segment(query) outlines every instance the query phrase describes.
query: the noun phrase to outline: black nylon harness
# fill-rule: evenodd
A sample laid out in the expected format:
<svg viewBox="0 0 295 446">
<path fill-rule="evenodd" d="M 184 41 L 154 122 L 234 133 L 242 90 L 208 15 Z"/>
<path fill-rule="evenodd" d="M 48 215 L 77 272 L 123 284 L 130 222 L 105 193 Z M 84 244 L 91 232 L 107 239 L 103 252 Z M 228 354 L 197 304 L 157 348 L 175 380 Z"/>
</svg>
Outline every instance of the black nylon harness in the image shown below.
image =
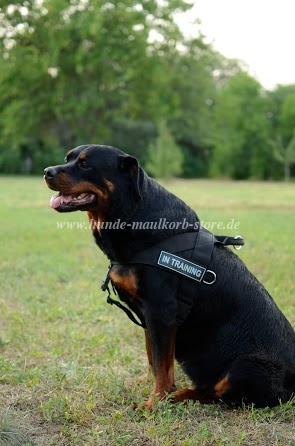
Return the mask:
<svg viewBox="0 0 295 446">
<path fill-rule="evenodd" d="M 107 303 L 117 306 L 124 311 L 133 322 L 146 329 L 145 320 L 137 321 L 131 310 L 127 308 L 118 301 L 111 298 L 109 286 L 110 280 L 109 273 L 114 265 L 140 264 L 144 264 L 159 268 L 171 270 L 178 274 L 182 274 L 182 279 L 179 284 L 177 296 L 178 305 L 177 324 L 181 325 L 184 321 L 193 305 L 193 301 L 195 297 L 194 287 L 191 286 L 191 282 L 183 279 L 188 278 L 207 285 L 212 285 L 216 280 L 216 276 L 215 272 L 207 269 L 214 249 L 214 245 L 233 246 L 239 249 L 244 245 L 244 240 L 239 236 L 234 237 L 222 236 L 216 236 L 206 229 L 202 225 L 198 231 L 177 234 L 154 245 L 150 248 L 141 251 L 124 263 L 112 261 L 108 269 L 105 279 L 102 284 L 101 289 L 108 292 Z M 112 283 L 113 291 L 117 294 L 115 287 Z M 212 280 L 208 281 L 210 275 Z"/>
</svg>

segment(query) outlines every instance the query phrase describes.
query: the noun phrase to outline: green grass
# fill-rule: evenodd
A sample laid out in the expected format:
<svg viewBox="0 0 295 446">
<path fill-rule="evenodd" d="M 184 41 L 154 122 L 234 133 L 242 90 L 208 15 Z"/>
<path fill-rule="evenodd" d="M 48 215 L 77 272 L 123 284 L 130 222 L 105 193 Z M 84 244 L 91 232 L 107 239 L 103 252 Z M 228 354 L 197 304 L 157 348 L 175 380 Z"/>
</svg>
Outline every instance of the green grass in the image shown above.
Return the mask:
<svg viewBox="0 0 295 446">
<path fill-rule="evenodd" d="M 131 323 L 121 311 L 106 304 L 106 297 L 99 289 L 108 262 L 92 241 L 92 236 L 88 226 L 78 228 L 76 222 L 82 224 L 87 221 L 84 213 L 64 214 L 55 213 L 47 206 L 51 193 L 39 178 L 0 177 L 1 222 L 0 245 L 1 254 L 0 273 L 0 444 L 70 445 L 196 446 L 223 445 L 295 445 L 295 402 L 272 409 L 250 409 L 230 410 L 225 407 L 194 404 L 171 405 L 167 402 L 158 402 L 155 412 L 133 412 L 127 408 L 135 401 L 139 402 L 149 397 L 153 381 L 144 380 L 138 383 L 136 379 L 146 371 L 146 358 L 142 330 Z M 167 183 L 166 187 L 181 197 L 195 209 L 203 222 L 223 222 L 225 229 L 212 231 L 220 234 L 241 235 L 246 239 L 246 247 L 238 253 L 268 289 L 295 327 L 295 296 L 294 267 L 295 188 L 293 184 L 202 181 L 176 181 Z M 178 367 L 176 371 L 178 388 L 186 384 L 186 378 Z M 73 229 L 57 229 L 58 222 L 73 222 Z M 239 224 L 238 229 L 226 229 L 232 219 Z"/>
</svg>

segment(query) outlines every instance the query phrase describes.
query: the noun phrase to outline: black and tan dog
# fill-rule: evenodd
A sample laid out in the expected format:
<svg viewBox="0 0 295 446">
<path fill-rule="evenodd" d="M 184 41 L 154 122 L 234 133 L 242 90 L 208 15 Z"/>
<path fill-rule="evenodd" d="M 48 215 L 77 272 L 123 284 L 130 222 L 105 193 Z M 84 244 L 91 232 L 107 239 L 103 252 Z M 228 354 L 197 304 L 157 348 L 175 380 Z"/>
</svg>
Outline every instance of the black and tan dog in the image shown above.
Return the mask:
<svg viewBox="0 0 295 446">
<path fill-rule="evenodd" d="M 190 399 L 208 403 L 221 400 L 228 404 L 254 403 L 257 407 L 272 406 L 290 399 L 295 392 L 295 337 L 294 330 L 264 288 L 234 253 L 211 234 L 201 230 L 197 216 L 184 202 L 166 190 L 143 171 L 136 159 L 113 147 L 94 145 L 82 145 L 68 152 L 65 164 L 46 168 L 45 179 L 48 186 L 59 193 L 51 198 L 51 207 L 59 212 L 86 211 L 93 224 L 93 233 L 97 244 L 111 262 L 109 277 L 121 300 L 137 315 L 145 329 L 147 354 L 155 376 L 155 383 L 152 397 L 144 403 L 147 407 L 152 408 L 155 394 L 162 398 L 171 393 L 171 401 L 177 402 Z M 174 361 L 175 357 L 194 384 L 194 388 L 174 391 Z"/>
</svg>

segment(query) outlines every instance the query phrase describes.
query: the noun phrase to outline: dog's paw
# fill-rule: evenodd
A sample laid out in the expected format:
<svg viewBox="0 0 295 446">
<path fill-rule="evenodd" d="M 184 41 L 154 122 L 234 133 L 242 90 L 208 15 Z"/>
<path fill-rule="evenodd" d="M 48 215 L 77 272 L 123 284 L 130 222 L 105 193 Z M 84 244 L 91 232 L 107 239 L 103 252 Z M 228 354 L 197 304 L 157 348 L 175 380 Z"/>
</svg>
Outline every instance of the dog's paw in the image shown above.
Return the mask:
<svg viewBox="0 0 295 446">
<path fill-rule="evenodd" d="M 153 398 L 150 398 L 150 399 L 141 403 L 135 403 L 130 406 L 130 409 L 135 410 L 146 410 L 152 411 L 154 403 Z"/>
</svg>

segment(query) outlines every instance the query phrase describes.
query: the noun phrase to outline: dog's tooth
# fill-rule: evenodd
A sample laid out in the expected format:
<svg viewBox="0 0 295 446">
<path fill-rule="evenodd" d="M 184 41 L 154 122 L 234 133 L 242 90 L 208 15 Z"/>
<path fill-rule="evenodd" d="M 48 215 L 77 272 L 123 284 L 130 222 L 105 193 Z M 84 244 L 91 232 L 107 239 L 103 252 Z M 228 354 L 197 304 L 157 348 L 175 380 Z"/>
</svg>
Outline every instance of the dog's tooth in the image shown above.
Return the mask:
<svg viewBox="0 0 295 446">
<path fill-rule="evenodd" d="M 60 202 L 62 205 L 64 200 L 63 199 L 63 195 L 61 195 L 61 199 Z"/>
</svg>

